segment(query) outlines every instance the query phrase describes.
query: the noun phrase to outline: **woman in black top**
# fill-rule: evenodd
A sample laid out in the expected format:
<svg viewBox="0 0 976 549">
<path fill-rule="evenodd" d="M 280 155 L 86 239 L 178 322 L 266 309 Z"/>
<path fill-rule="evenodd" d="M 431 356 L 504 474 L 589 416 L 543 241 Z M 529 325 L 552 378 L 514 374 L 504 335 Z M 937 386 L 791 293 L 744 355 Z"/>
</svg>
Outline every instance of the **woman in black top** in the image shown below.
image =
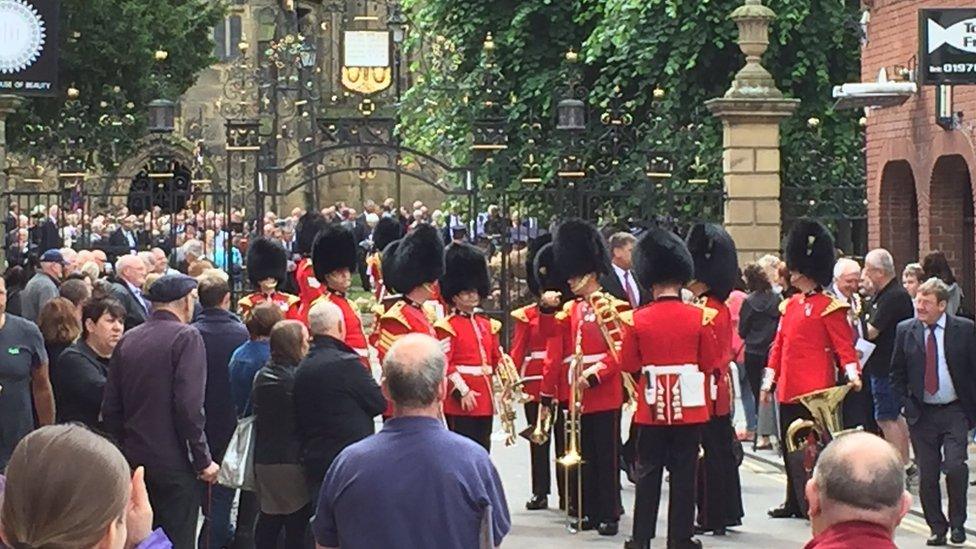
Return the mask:
<svg viewBox="0 0 976 549">
<path fill-rule="evenodd" d="M 58 360 L 57 367 L 51 369 L 51 379 L 56 402 L 57 421 L 62 423 L 76 421 L 96 430 L 100 428 L 99 418 L 109 359 L 123 332 L 125 309 L 116 299 L 107 298 L 87 301 L 82 308 L 82 334 L 80 339 L 65 349 Z"/>
<path fill-rule="evenodd" d="M 758 404 L 763 374 L 771 345 L 774 339 L 780 315 L 779 306 L 781 299 L 773 292 L 770 282 L 762 268 L 758 264 L 752 263 L 747 265 L 743 273 L 749 294 L 743 303 L 739 317 L 738 332 L 745 345 L 744 364 L 752 393 Z M 760 441 L 759 446 L 766 446 Z"/>
<path fill-rule="evenodd" d="M 308 330 L 299 321 L 287 320 L 278 322 L 272 329 L 270 336 L 271 357 L 269 363 L 256 374 L 251 398 L 255 416 L 254 451 L 255 476 L 260 512 L 255 529 L 254 540 L 256 548 L 276 547 L 280 529 L 285 528 L 285 547 L 303 547 L 306 530 L 312 509 L 303 467 L 300 463 L 301 440 L 297 432 L 295 407 L 292 396 L 297 366 L 309 349 Z"/>
</svg>

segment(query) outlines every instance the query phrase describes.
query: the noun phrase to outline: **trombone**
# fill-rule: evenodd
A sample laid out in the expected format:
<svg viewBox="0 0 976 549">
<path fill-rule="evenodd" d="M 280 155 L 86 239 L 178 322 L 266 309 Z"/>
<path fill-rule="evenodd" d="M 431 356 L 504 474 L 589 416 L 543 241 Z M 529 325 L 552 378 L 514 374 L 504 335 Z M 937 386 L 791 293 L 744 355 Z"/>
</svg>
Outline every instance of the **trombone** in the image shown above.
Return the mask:
<svg viewBox="0 0 976 549">
<path fill-rule="evenodd" d="M 582 391 L 577 381 L 582 371 L 583 365 L 583 354 L 581 344 L 581 330 L 577 329 L 575 351 L 569 366 L 569 378 L 571 386 L 568 407 L 568 414 L 565 421 L 566 445 L 567 449 L 564 455 L 557 459 L 557 463 L 564 467 L 564 489 L 567 493 L 567 528 L 570 532 L 575 534 L 582 528 L 583 510 L 583 494 L 581 465 L 583 461 L 579 450 L 580 438 L 580 422 L 582 403 Z M 572 498 L 568 497 L 570 486 L 570 468 L 575 468 L 576 484 L 576 517 L 572 515 L 571 508 Z"/>
</svg>

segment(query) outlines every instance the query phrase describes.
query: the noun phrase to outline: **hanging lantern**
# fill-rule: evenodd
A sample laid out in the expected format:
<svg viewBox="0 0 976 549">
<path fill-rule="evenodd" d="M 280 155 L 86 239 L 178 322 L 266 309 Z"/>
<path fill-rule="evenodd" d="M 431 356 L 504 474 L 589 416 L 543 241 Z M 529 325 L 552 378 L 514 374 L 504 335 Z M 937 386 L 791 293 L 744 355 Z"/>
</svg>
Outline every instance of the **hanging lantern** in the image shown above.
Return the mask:
<svg viewBox="0 0 976 549">
<path fill-rule="evenodd" d="M 148 130 L 153 133 L 172 133 L 175 129 L 175 118 L 176 104 L 171 101 L 163 99 L 158 99 L 149 103 L 148 108 L 149 121 Z"/>
<path fill-rule="evenodd" d="M 585 106 L 584 102 L 578 99 L 570 98 L 566 98 L 559 101 L 557 108 L 557 115 L 558 117 L 556 129 L 560 131 L 573 132 L 582 132 L 585 128 Z"/>
</svg>

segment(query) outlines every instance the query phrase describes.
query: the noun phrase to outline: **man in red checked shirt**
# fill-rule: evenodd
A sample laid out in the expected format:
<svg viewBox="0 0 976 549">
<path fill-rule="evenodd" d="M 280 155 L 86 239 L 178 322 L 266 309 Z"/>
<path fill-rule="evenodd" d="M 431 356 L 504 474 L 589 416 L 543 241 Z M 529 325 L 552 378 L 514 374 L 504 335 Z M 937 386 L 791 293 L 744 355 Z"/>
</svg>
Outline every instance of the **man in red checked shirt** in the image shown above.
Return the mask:
<svg viewBox="0 0 976 549">
<path fill-rule="evenodd" d="M 684 303 L 681 298 L 682 287 L 693 277 L 694 264 L 686 245 L 676 234 L 654 227 L 641 236 L 635 248 L 635 268 L 639 281 L 652 290 L 653 302 L 633 312 L 633 326 L 625 338 L 621 356 L 623 371 L 639 376 L 637 406 L 634 418 L 636 425 L 637 480 L 632 538 L 625 543 L 626 549 L 649 549 L 651 539 L 655 538 L 663 469 L 667 466 L 670 476 L 667 547 L 674 549 L 701 548 L 701 543 L 694 538 L 695 478 L 701 432 L 711 417 L 708 389 L 724 355 L 718 348 L 712 324 L 718 312 L 705 306 Z"/>
<path fill-rule="evenodd" d="M 316 211 L 306 213 L 299 218 L 295 233 L 295 252 L 301 255 L 301 259 L 297 263 L 294 274 L 301 301 L 300 316 L 303 322 L 307 323 L 308 312 L 313 302 L 326 291 L 321 281 L 316 278 L 312 264 L 312 247 L 316 237 L 327 225 L 325 219 Z"/>
<path fill-rule="evenodd" d="M 726 527 L 740 525 L 743 513 L 738 466 L 733 449 L 735 433 L 731 417 L 733 402 L 730 363 L 733 359 L 732 339 L 733 331 L 731 312 L 725 303 L 734 288 L 738 273 L 738 259 L 735 245 L 729 234 L 720 225 L 701 223 L 692 226 L 686 242 L 694 263 L 694 278 L 688 287 L 697 298 L 700 305 L 716 311 L 711 327 L 720 353 L 718 367 L 709 379 L 710 420 L 702 427 L 702 445 L 704 452 L 698 478 L 698 531 L 720 536 L 726 534 Z"/>
<path fill-rule="evenodd" d="M 487 261 L 482 251 L 469 244 L 454 243 L 447 247 L 445 254 L 445 273 L 440 282 L 443 299 L 452 306 L 450 314 L 435 323 L 436 335 L 446 355 L 449 396 L 444 402 L 443 408 L 448 428 L 479 443 L 490 452 L 494 405 L 492 386 L 493 377 L 501 357 L 498 336 L 502 324 L 476 311 L 482 299 L 488 295 L 490 286 Z"/>
<path fill-rule="evenodd" d="M 291 294 L 278 291 L 277 287 L 286 280 L 287 258 L 287 253 L 281 244 L 264 237 L 259 237 L 252 242 L 248 250 L 246 265 L 248 278 L 258 290 L 241 298 L 238 302 L 238 310 L 240 317 L 246 321 L 249 317 L 251 309 L 261 303 L 271 301 L 281 309 L 284 318 L 292 320 L 300 320 L 300 301 L 298 297 Z"/>
<path fill-rule="evenodd" d="M 776 397 L 780 405 L 780 440 L 785 441 L 787 427 L 797 418 L 810 419 L 809 411 L 795 399 L 801 395 L 835 386 L 838 368 L 855 390 L 861 390 L 860 366 L 847 316 L 848 304 L 825 293 L 822 289 L 831 283 L 835 258 L 834 239 L 825 227 L 814 221 L 800 220 L 794 226 L 787 239 L 785 253 L 791 284 L 799 291 L 780 306 L 782 315 L 765 370 L 760 399 L 767 403 L 775 385 Z M 774 518 L 805 517 L 793 486 L 805 480 L 793 478 L 792 469 L 787 467 L 786 501 L 782 506 L 769 510 L 768 515 Z M 781 444 L 786 461 L 786 445 Z"/>
<path fill-rule="evenodd" d="M 342 312 L 345 328 L 344 342 L 356 352 L 365 367 L 370 371 L 369 351 L 361 320 L 358 312 L 346 297 L 346 293 L 351 285 L 352 275 L 356 268 L 357 256 L 357 248 L 354 236 L 350 230 L 338 225 L 330 225 L 320 232 L 313 245 L 312 265 L 314 269 L 314 279 L 321 283 L 323 293 L 313 301 L 312 306 L 319 302 L 326 301 L 336 304 Z"/>
<path fill-rule="evenodd" d="M 595 528 L 601 536 L 617 535 L 620 510 L 620 491 L 618 461 L 619 450 L 620 412 L 624 397 L 617 357 L 629 317 L 619 313 L 630 305 L 602 291 L 597 277 L 610 271 L 609 253 L 602 237 L 593 225 L 578 219 L 569 219 L 560 224 L 553 239 L 554 267 L 561 280 L 566 280 L 575 298 L 553 315 L 552 310 L 559 306 L 559 296 L 554 292 L 545 293 L 540 303 L 542 332 L 551 338 L 547 346 L 547 360 L 541 392 L 546 405 L 563 385 L 567 401 L 571 384 L 576 384 L 581 394 L 579 449 L 582 460 L 582 509 L 575 508 L 573 498 L 568 502 L 571 516 L 584 516 L 579 528 L 586 530 Z M 579 372 L 570 372 L 571 366 L 578 361 Z M 571 494 L 576 485 L 575 480 L 569 490 Z"/>
</svg>

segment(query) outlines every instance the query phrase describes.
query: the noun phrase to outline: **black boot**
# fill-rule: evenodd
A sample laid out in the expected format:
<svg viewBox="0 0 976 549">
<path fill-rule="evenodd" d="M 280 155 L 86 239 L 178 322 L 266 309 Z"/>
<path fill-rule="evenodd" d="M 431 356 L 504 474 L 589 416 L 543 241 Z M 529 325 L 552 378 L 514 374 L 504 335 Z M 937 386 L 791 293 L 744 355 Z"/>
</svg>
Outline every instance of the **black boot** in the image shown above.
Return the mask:
<svg viewBox="0 0 976 549">
<path fill-rule="evenodd" d="M 701 549 L 702 545 L 701 541 L 693 538 L 682 540 L 669 540 L 667 544 L 667 549 Z"/>
<path fill-rule="evenodd" d="M 778 507 L 769 509 L 767 512 L 768 516 L 772 518 L 803 518 L 802 514 L 798 509 L 789 507 L 785 504 Z"/>
<path fill-rule="evenodd" d="M 650 540 L 640 541 L 630 539 L 625 541 L 624 545 L 624 549 L 650 549 Z"/>
<path fill-rule="evenodd" d="M 613 536 L 617 535 L 619 530 L 619 526 L 618 521 L 603 521 L 605 522 L 600 522 L 597 528 L 599 535 L 604 536 Z"/>
<path fill-rule="evenodd" d="M 542 510 L 548 508 L 548 500 L 547 496 L 543 495 L 534 495 L 531 499 L 526 502 L 525 506 L 527 510 Z"/>
</svg>

